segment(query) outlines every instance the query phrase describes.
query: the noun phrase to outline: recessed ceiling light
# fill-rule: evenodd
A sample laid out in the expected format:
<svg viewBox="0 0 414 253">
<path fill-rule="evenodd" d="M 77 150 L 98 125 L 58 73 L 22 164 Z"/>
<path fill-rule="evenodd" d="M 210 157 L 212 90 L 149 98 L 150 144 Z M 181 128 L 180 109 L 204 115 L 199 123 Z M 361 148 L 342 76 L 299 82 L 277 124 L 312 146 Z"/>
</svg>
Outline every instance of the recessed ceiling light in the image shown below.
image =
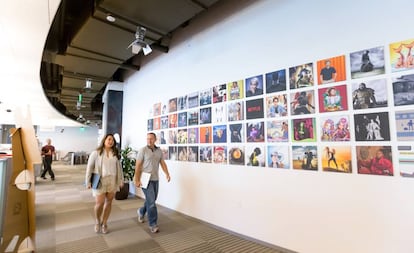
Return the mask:
<svg viewBox="0 0 414 253">
<path fill-rule="evenodd" d="M 106 14 L 108 15 L 106 17 L 107 21 L 111 22 L 115 22 L 116 20 L 116 18 L 110 14 Z"/>
</svg>

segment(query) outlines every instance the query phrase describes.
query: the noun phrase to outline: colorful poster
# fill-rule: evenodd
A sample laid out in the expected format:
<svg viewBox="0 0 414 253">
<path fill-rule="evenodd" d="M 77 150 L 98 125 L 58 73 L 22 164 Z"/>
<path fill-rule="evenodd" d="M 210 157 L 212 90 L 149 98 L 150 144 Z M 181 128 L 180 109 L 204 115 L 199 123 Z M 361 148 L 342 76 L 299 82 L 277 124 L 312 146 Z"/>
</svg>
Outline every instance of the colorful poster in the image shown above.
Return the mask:
<svg viewBox="0 0 414 253">
<path fill-rule="evenodd" d="M 258 98 L 260 99 L 247 100 L 246 103 L 246 119 L 253 119 L 264 118 L 264 111 L 263 98 Z"/>
<path fill-rule="evenodd" d="M 264 128 L 264 122 L 262 121 L 255 121 L 257 122 L 252 122 L 246 123 L 246 138 L 247 142 L 264 142 L 264 135 L 265 137 Z"/>
<path fill-rule="evenodd" d="M 244 96 L 244 81 L 242 80 L 238 80 L 240 81 L 234 81 L 230 83 L 227 84 L 227 97 L 229 101 L 232 100 L 242 99 Z"/>
<path fill-rule="evenodd" d="M 200 143 L 212 143 L 212 127 L 210 126 L 202 126 L 204 127 L 200 127 L 199 132 L 199 137 Z"/>
<path fill-rule="evenodd" d="M 347 115 L 332 115 L 330 116 L 321 118 L 320 120 L 321 124 L 321 141 L 350 141 L 350 137 L 349 118 Z"/>
<path fill-rule="evenodd" d="M 290 95 L 290 111 L 291 115 L 311 114 L 315 113 L 315 109 L 314 92 L 313 90 L 307 90 L 309 91 L 304 91 L 292 93 Z"/>
<path fill-rule="evenodd" d="M 244 101 L 238 101 L 236 102 L 232 102 L 228 103 L 228 114 L 227 112 L 228 117 L 228 121 L 236 121 L 243 120 L 244 118 Z"/>
<path fill-rule="evenodd" d="M 318 157 L 317 146 L 311 145 L 307 145 L 305 146 L 292 146 L 292 165 L 293 169 L 302 170 L 314 170 L 314 171 L 318 170 Z"/>
<path fill-rule="evenodd" d="M 287 107 L 288 109 L 287 102 L 287 94 L 281 94 L 277 95 L 274 95 L 266 97 L 266 114 L 268 118 L 272 118 L 281 117 L 287 116 Z"/>
<path fill-rule="evenodd" d="M 407 75 L 401 76 L 398 78 L 394 78 L 393 81 L 393 86 L 394 104 L 395 106 L 412 105 L 414 104 L 414 74 L 410 74 L 412 75 Z"/>
<path fill-rule="evenodd" d="M 265 146 L 263 145 L 248 145 L 250 146 L 246 146 L 245 151 L 246 149 L 246 165 L 248 166 L 263 167 L 265 166 L 266 154 Z"/>
<path fill-rule="evenodd" d="M 345 85 L 336 85 L 338 86 L 334 86 L 326 88 L 322 88 L 318 90 L 319 104 L 319 110 L 321 113 L 325 112 L 344 111 L 348 110 L 347 91 L 347 86 Z"/>
<path fill-rule="evenodd" d="M 199 131 L 198 127 L 193 127 L 195 128 L 188 128 L 188 143 L 190 144 L 199 143 L 199 138 L 198 129 Z"/>
<path fill-rule="evenodd" d="M 222 84 L 213 87 L 213 103 L 217 103 L 226 102 L 227 100 L 227 86 L 226 84 Z"/>
<path fill-rule="evenodd" d="M 289 131 L 288 121 L 286 120 L 275 120 L 271 121 L 267 121 L 267 126 L 266 130 L 267 142 L 285 142 L 289 141 Z"/>
<path fill-rule="evenodd" d="M 275 72 L 266 73 L 265 77 L 266 81 L 266 92 L 267 94 L 275 92 L 284 91 L 286 90 L 286 71 L 284 68 L 283 70 L 273 71 Z"/>
<path fill-rule="evenodd" d="M 186 128 L 184 129 L 178 129 L 177 134 L 177 144 L 187 144 L 188 142 L 188 132 Z"/>
<path fill-rule="evenodd" d="M 210 88 L 199 92 L 199 100 L 200 106 L 203 106 L 208 105 L 212 103 L 212 88 Z"/>
<path fill-rule="evenodd" d="M 317 140 L 316 139 L 315 118 L 303 118 L 299 119 L 292 119 L 292 140 L 296 142 L 314 142 Z"/>
<path fill-rule="evenodd" d="M 351 53 L 350 56 L 351 71 L 351 75 L 352 79 L 378 75 L 386 73 L 385 72 L 384 49 L 384 47 L 377 47 L 375 48 L 367 49 Z"/>
<path fill-rule="evenodd" d="M 410 145 L 405 145 L 407 146 L 398 146 L 398 162 L 399 166 L 400 174 L 403 177 L 407 177 L 414 178 L 414 146 Z"/>
<path fill-rule="evenodd" d="M 199 149 L 199 161 L 203 163 L 211 163 L 212 161 L 212 147 L 210 146 L 200 146 Z"/>
<path fill-rule="evenodd" d="M 391 146 L 357 146 L 356 148 L 357 160 L 357 164 L 358 174 L 363 174 L 382 175 L 393 176 L 394 172 L 392 161 L 392 151 Z"/>
<path fill-rule="evenodd" d="M 246 98 L 249 97 L 261 95 L 263 94 L 263 77 L 262 75 L 258 75 L 258 76 L 251 77 L 246 79 L 245 84 L 246 85 L 245 89 L 246 93 L 245 96 Z"/>
<path fill-rule="evenodd" d="M 377 79 L 375 80 L 369 80 L 352 84 L 352 99 L 353 109 L 357 110 L 358 109 L 366 109 L 371 108 L 386 107 L 388 106 L 387 83 L 387 79 Z"/>
<path fill-rule="evenodd" d="M 322 152 L 322 165 L 323 171 L 338 172 L 348 173 L 352 173 L 352 163 L 351 146 L 324 146 Z"/>
<path fill-rule="evenodd" d="M 390 141 L 390 136 L 389 121 L 388 112 L 377 112 L 379 113 L 356 114 L 354 115 L 355 133 L 355 137 L 356 141 Z"/>
<path fill-rule="evenodd" d="M 230 142 L 233 143 L 239 143 L 244 142 L 244 130 L 243 125 L 242 123 L 239 123 L 235 124 L 230 124 L 229 127 Z"/>
<path fill-rule="evenodd" d="M 214 146 L 213 149 L 213 162 L 217 164 L 227 164 L 227 147 L 223 145 L 221 146 Z"/>
<path fill-rule="evenodd" d="M 295 89 L 307 87 L 312 87 L 314 84 L 313 63 L 309 63 L 305 64 L 289 68 L 289 77 L 290 89 Z"/>
<path fill-rule="evenodd" d="M 287 146 L 274 146 L 272 145 L 267 147 L 267 167 L 272 168 L 289 169 L 290 167 L 289 151 L 289 147 Z"/>
<path fill-rule="evenodd" d="M 240 146 L 234 146 L 228 147 L 229 151 L 228 154 L 229 164 L 236 165 L 244 165 L 245 163 L 245 155 L 244 146 Z"/>
<path fill-rule="evenodd" d="M 407 70 L 414 69 L 414 62 L 413 51 L 412 49 L 414 45 L 414 39 L 411 39 L 407 40 L 393 43 L 389 45 L 390 58 L 391 72 L 394 72 Z"/>
<path fill-rule="evenodd" d="M 395 114 L 396 125 L 397 139 L 399 141 L 413 141 L 414 139 L 414 110 L 410 110 L 408 111 L 397 111 Z"/>
<path fill-rule="evenodd" d="M 346 73 L 345 56 L 343 55 L 326 59 L 318 61 L 317 63 L 318 83 L 319 85 L 324 84 L 337 82 L 346 80 Z"/>
</svg>

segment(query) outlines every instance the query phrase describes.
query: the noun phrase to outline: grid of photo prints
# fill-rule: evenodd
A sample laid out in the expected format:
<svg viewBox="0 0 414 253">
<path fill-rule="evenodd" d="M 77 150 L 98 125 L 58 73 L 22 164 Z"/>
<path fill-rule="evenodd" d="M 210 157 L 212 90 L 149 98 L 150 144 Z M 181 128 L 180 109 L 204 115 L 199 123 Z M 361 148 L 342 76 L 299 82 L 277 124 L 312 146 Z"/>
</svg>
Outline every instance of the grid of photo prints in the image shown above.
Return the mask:
<svg viewBox="0 0 414 253">
<path fill-rule="evenodd" d="M 209 88 L 155 103 L 150 109 L 147 127 L 148 132 L 154 132 L 157 136 L 157 143 L 163 151 L 164 159 L 185 162 L 219 164 L 272 168 L 287 170 L 301 170 L 391 176 L 395 176 L 397 167 L 401 177 L 414 177 L 414 58 L 412 50 L 414 39 L 394 42 L 386 46 L 379 46 L 285 68 L 214 85 Z M 389 54 L 389 60 L 385 61 L 385 54 Z"/>
</svg>

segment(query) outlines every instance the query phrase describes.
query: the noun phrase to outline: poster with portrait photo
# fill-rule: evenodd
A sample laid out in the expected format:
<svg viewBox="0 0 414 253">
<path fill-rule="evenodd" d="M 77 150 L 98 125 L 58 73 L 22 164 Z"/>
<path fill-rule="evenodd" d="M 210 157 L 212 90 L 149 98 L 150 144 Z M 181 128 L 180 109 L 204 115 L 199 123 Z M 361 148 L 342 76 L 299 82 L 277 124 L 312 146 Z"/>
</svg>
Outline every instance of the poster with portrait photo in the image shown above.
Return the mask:
<svg viewBox="0 0 414 253">
<path fill-rule="evenodd" d="M 258 98 L 260 99 L 247 100 L 246 103 L 246 119 L 253 119 L 264 118 L 264 109 L 263 98 Z"/>
<path fill-rule="evenodd" d="M 286 71 L 287 70 L 283 69 L 281 70 L 270 72 L 265 74 L 266 86 L 266 92 L 267 94 L 286 90 Z"/>
<path fill-rule="evenodd" d="M 169 151 L 169 160 L 172 161 L 176 161 L 178 158 L 178 150 L 177 146 L 170 146 L 168 147 Z"/>
<path fill-rule="evenodd" d="M 156 116 L 160 116 L 161 114 L 161 102 L 157 102 L 159 103 L 155 103 L 153 106 L 153 115 Z"/>
<path fill-rule="evenodd" d="M 212 127 L 210 126 L 201 126 L 199 129 L 199 142 L 202 143 L 212 143 Z"/>
<path fill-rule="evenodd" d="M 169 128 L 169 122 L 168 117 L 166 114 L 165 116 L 161 116 L 161 129 L 164 129 Z"/>
<path fill-rule="evenodd" d="M 289 77 L 290 89 L 295 89 L 308 87 L 312 87 L 314 84 L 313 63 L 306 63 L 308 64 L 304 64 L 289 68 Z"/>
<path fill-rule="evenodd" d="M 314 90 L 307 90 L 309 91 L 305 91 L 295 92 L 290 94 L 290 109 L 291 115 L 311 114 L 315 113 L 315 103 Z"/>
<path fill-rule="evenodd" d="M 178 146 L 177 156 L 177 160 L 180 161 L 187 161 L 188 159 L 188 147 L 186 146 Z"/>
<path fill-rule="evenodd" d="M 250 122 L 246 123 L 246 138 L 247 142 L 264 142 L 265 137 L 264 126 L 264 122 L 262 121 L 253 121 L 255 122 Z"/>
<path fill-rule="evenodd" d="M 168 132 L 168 136 L 167 143 L 170 144 L 177 144 L 177 138 L 178 134 L 177 129 L 170 129 Z"/>
<path fill-rule="evenodd" d="M 225 123 L 227 120 L 227 111 L 226 104 L 224 103 L 221 103 L 213 105 L 212 110 L 212 123 Z"/>
<path fill-rule="evenodd" d="M 280 145 L 279 146 L 273 145 L 271 145 L 267 147 L 267 165 L 266 167 L 272 168 L 289 169 L 290 167 L 289 151 L 289 147 Z"/>
<path fill-rule="evenodd" d="M 336 85 L 338 86 L 334 86 L 325 88 L 321 88 L 318 90 L 319 104 L 319 109 L 320 113 L 329 112 L 341 111 L 345 111 L 348 110 L 347 88 L 346 85 Z"/>
<path fill-rule="evenodd" d="M 267 121 L 267 126 L 266 130 L 267 142 L 288 142 L 289 140 L 289 131 L 288 121 L 286 120 L 269 120 L 271 121 Z"/>
<path fill-rule="evenodd" d="M 412 145 L 401 145 L 399 146 L 398 147 L 398 161 L 400 173 L 401 176 L 404 177 L 414 178 L 414 146 Z"/>
<path fill-rule="evenodd" d="M 178 127 L 183 127 L 187 126 L 187 112 L 179 112 L 178 115 Z"/>
<path fill-rule="evenodd" d="M 244 80 L 240 80 L 238 81 L 234 81 L 227 84 L 227 99 L 228 101 L 240 99 L 244 98 Z"/>
<path fill-rule="evenodd" d="M 153 119 L 148 119 L 147 122 L 147 131 L 152 131 L 153 129 Z"/>
<path fill-rule="evenodd" d="M 226 125 L 214 125 L 213 128 L 213 143 L 226 143 L 227 141 L 227 132 Z"/>
<path fill-rule="evenodd" d="M 272 118 L 281 117 L 287 116 L 287 94 L 276 94 L 266 97 L 266 114 L 268 118 Z"/>
<path fill-rule="evenodd" d="M 168 106 L 170 114 L 172 112 L 176 112 L 177 110 L 177 98 L 171 98 L 173 99 L 169 99 L 169 106 Z"/>
<path fill-rule="evenodd" d="M 393 79 L 393 86 L 394 104 L 395 106 L 412 105 L 414 104 L 414 74 L 409 74 L 411 75 L 406 75 L 398 77 Z"/>
<path fill-rule="evenodd" d="M 334 57 L 317 61 L 318 84 L 320 85 L 325 84 L 343 81 L 346 80 L 346 72 L 345 55 L 341 55 L 341 56 Z"/>
<path fill-rule="evenodd" d="M 339 115 L 335 114 L 337 115 L 332 115 L 320 118 L 320 137 L 321 141 L 350 141 L 350 137 L 351 135 L 350 131 L 349 116 L 347 115 Z"/>
<path fill-rule="evenodd" d="M 314 142 L 316 141 L 316 137 L 315 118 L 302 118 L 298 119 L 292 119 L 292 140 L 295 142 Z"/>
<path fill-rule="evenodd" d="M 261 167 L 265 167 L 266 155 L 266 150 L 265 145 L 250 145 L 245 147 L 245 152 L 246 156 L 245 158 L 247 167 L 248 166 Z"/>
<path fill-rule="evenodd" d="M 220 145 L 222 146 L 213 146 L 213 163 L 218 164 L 227 164 L 227 147 L 224 145 Z"/>
<path fill-rule="evenodd" d="M 210 146 L 200 146 L 199 149 L 199 161 L 202 163 L 212 163 L 212 147 Z"/>
<path fill-rule="evenodd" d="M 378 175 L 393 176 L 394 170 L 392 160 L 392 150 L 391 146 L 356 146 L 357 164 L 357 170 L 358 174 L 365 174 Z"/>
<path fill-rule="evenodd" d="M 210 124 L 212 120 L 211 119 L 212 116 L 211 111 L 211 107 L 204 107 L 199 109 L 199 124 Z"/>
<path fill-rule="evenodd" d="M 182 128 L 184 129 L 178 129 L 177 132 L 177 144 L 187 144 L 188 142 L 188 132 L 186 128 Z"/>
<path fill-rule="evenodd" d="M 397 135 L 397 140 L 400 141 L 414 141 L 414 110 L 408 110 L 406 111 L 399 111 L 395 112 L 396 129 Z"/>
<path fill-rule="evenodd" d="M 352 161 L 351 146 L 323 146 L 321 154 L 321 160 L 323 171 L 332 172 L 352 173 Z"/>
<path fill-rule="evenodd" d="M 317 171 L 318 169 L 318 157 L 317 146 L 313 145 L 307 145 L 303 146 L 292 146 L 292 168 L 298 170 L 308 170 Z"/>
<path fill-rule="evenodd" d="M 169 124 L 169 128 L 176 128 L 177 126 L 178 121 L 177 118 L 177 113 L 172 113 L 174 114 L 169 114 L 168 117 Z"/>
<path fill-rule="evenodd" d="M 387 83 L 387 79 L 378 79 L 374 80 L 369 80 L 358 82 L 352 83 L 352 102 L 354 110 L 363 109 L 375 108 L 386 107 L 388 106 Z"/>
<path fill-rule="evenodd" d="M 228 156 L 229 164 L 234 165 L 244 165 L 245 163 L 245 153 L 244 146 L 240 145 L 236 146 L 229 146 L 228 149 Z"/>
<path fill-rule="evenodd" d="M 157 117 L 153 119 L 153 130 L 159 130 L 161 127 L 161 121 L 160 117 Z"/>
<path fill-rule="evenodd" d="M 190 94 L 188 94 L 188 102 L 187 104 L 188 108 L 194 108 L 199 106 L 199 94 L 198 92 L 194 92 Z"/>
<path fill-rule="evenodd" d="M 160 147 L 162 154 L 163 159 L 165 160 L 169 160 L 169 148 L 166 146 L 162 146 L 164 147 Z"/>
<path fill-rule="evenodd" d="M 199 147 L 197 146 L 188 146 L 188 156 L 187 161 L 190 162 L 198 162 L 198 153 Z"/>
<path fill-rule="evenodd" d="M 228 117 L 228 121 L 236 121 L 243 120 L 244 118 L 244 101 L 236 101 L 232 102 L 228 102 L 228 109 L 227 113 Z"/>
<path fill-rule="evenodd" d="M 166 131 L 162 130 L 157 137 L 157 139 L 161 145 L 167 144 L 166 133 Z"/>
<path fill-rule="evenodd" d="M 227 85 L 225 84 L 222 84 L 214 86 L 212 91 L 213 97 L 213 103 L 217 103 L 226 102 L 227 100 Z"/>
<path fill-rule="evenodd" d="M 212 88 L 208 88 L 208 89 L 203 90 L 199 92 L 199 105 L 201 106 L 210 105 L 212 102 Z"/>
<path fill-rule="evenodd" d="M 198 125 L 199 121 L 199 110 L 192 110 L 187 112 L 187 116 L 188 124 L 186 125 L 191 126 Z"/>
<path fill-rule="evenodd" d="M 355 133 L 355 137 L 356 141 L 390 141 L 390 137 L 389 120 L 388 112 L 377 112 L 379 113 L 354 114 Z"/>
<path fill-rule="evenodd" d="M 187 104 L 188 98 L 186 94 L 185 96 L 181 96 L 177 98 L 177 111 L 187 110 L 186 109 L 188 108 Z"/>
<path fill-rule="evenodd" d="M 257 75 L 259 76 L 250 77 L 245 80 L 245 97 L 251 97 L 261 95 L 263 94 L 263 86 L 264 88 L 263 81 L 263 76 L 261 75 Z"/>
<path fill-rule="evenodd" d="M 161 145 L 160 144 L 160 132 L 158 131 L 154 131 L 153 134 L 155 134 L 156 139 L 154 144 L 157 146 Z"/>
<path fill-rule="evenodd" d="M 199 143 L 199 128 L 197 127 L 191 127 L 193 128 L 188 128 L 188 143 L 191 144 Z"/>
<path fill-rule="evenodd" d="M 164 100 L 166 101 L 162 101 L 161 104 L 161 115 L 167 115 L 169 112 L 168 105 L 169 107 L 169 100 Z"/>
<path fill-rule="evenodd" d="M 233 143 L 240 143 L 244 142 L 244 130 L 243 125 L 242 123 L 239 123 L 235 124 L 230 124 L 229 127 L 230 142 Z"/>
<path fill-rule="evenodd" d="M 413 53 L 414 39 L 410 39 L 408 40 L 391 43 L 389 46 L 390 58 L 391 72 L 396 72 L 401 71 L 410 70 L 414 69 L 414 58 Z"/>
<path fill-rule="evenodd" d="M 379 47 L 372 48 L 350 53 L 350 57 L 351 77 L 352 79 L 361 78 L 372 76 L 380 75 L 385 73 L 384 49 L 385 48 L 381 46 Z"/>
</svg>

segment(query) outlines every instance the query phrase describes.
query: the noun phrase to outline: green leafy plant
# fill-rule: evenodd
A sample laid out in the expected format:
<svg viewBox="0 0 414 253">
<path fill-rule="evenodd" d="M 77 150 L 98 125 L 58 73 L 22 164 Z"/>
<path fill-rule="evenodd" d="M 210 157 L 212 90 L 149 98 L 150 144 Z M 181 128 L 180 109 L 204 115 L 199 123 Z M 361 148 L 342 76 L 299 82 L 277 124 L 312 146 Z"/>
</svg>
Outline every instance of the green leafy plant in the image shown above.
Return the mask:
<svg viewBox="0 0 414 253">
<path fill-rule="evenodd" d="M 123 172 L 124 180 L 127 181 L 132 181 L 134 176 L 135 170 L 135 165 L 136 161 L 135 156 L 136 152 L 130 147 L 127 147 L 121 150 L 121 164 Z"/>
</svg>

